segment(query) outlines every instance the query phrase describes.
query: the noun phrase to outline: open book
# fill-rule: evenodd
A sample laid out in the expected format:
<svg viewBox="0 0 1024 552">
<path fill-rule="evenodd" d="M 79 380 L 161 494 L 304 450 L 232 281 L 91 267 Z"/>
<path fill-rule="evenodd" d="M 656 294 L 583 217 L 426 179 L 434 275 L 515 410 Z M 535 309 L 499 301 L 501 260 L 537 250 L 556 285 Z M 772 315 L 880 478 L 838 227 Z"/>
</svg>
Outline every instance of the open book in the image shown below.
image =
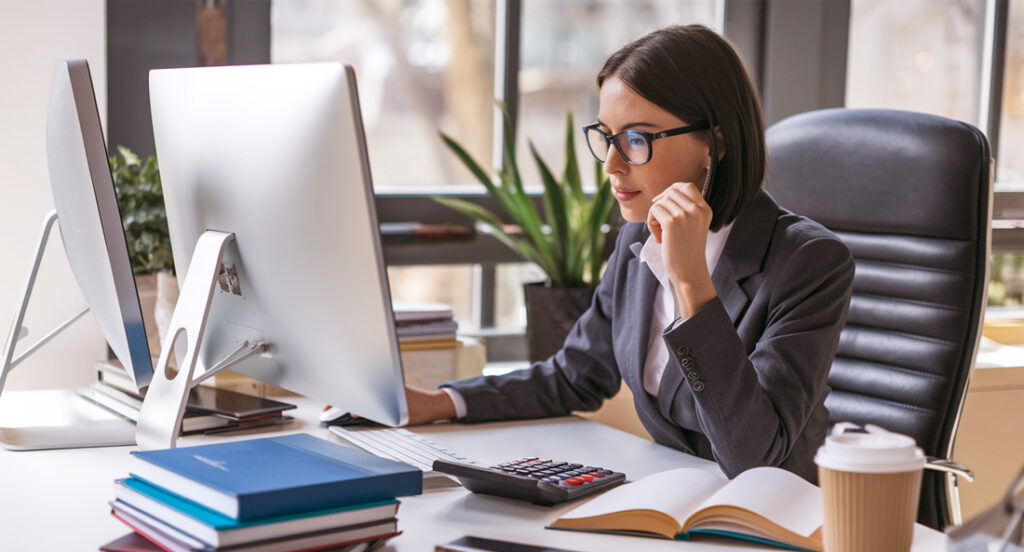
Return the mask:
<svg viewBox="0 0 1024 552">
<path fill-rule="evenodd" d="M 823 506 L 820 489 L 791 472 L 771 467 L 760 467 L 745 471 L 731 481 L 722 476 L 691 468 L 676 469 L 658 473 L 610 490 L 562 516 L 551 524 L 549 528 L 627 534 L 689 541 L 692 535 L 701 533 L 723 535 L 794 549 L 822 551 Z"/>
</svg>

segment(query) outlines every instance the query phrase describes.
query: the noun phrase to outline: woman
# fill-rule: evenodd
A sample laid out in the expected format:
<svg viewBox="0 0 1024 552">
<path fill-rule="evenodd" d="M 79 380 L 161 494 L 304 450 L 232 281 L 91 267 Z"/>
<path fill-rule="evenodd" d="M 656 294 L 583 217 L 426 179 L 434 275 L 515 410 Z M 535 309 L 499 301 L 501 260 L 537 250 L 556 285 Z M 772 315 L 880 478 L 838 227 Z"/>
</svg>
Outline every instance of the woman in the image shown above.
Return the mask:
<svg viewBox="0 0 1024 552">
<path fill-rule="evenodd" d="M 828 420 L 824 400 L 828 390 L 826 379 L 848 308 L 854 269 L 850 252 L 833 234 L 814 222 L 781 209 L 761 188 L 765 167 L 764 129 L 758 96 L 736 52 L 726 40 L 704 26 L 692 25 L 662 28 L 624 47 L 608 59 L 597 78 L 600 102 L 598 122 L 584 128 L 594 156 L 605 163 L 625 224 L 589 309 L 578 320 L 560 351 L 545 361 L 506 375 L 449 382 L 433 393 L 407 388 L 411 424 L 451 418 L 469 422 L 564 415 L 575 410 L 594 410 L 617 393 L 623 380 L 632 390 L 639 418 L 656 442 L 716 461 L 730 478 L 753 466 L 780 466 L 815 483 L 814 450 L 824 441 Z"/>
</svg>

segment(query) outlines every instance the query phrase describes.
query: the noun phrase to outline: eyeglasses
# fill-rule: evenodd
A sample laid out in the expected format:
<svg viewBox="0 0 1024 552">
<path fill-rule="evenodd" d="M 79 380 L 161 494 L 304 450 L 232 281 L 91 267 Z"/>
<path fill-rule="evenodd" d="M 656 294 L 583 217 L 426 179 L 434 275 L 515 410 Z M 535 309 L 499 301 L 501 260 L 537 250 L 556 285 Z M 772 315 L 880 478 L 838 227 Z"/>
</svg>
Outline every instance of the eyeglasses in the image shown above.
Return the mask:
<svg viewBox="0 0 1024 552">
<path fill-rule="evenodd" d="M 593 123 L 582 128 L 592 155 L 601 163 L 606 162 L 610 148 L 614 145 L 622 159 L 631 165 L 637 166 L 646 164 L 652 158 L 652 142 L 657 139 L 709 129 L 709 125 L 691 125 L 654 133 L 632 130 L 627 130 L 614 135 L 608 135 L 598 128 L 601 123 Z"/>
</svg>

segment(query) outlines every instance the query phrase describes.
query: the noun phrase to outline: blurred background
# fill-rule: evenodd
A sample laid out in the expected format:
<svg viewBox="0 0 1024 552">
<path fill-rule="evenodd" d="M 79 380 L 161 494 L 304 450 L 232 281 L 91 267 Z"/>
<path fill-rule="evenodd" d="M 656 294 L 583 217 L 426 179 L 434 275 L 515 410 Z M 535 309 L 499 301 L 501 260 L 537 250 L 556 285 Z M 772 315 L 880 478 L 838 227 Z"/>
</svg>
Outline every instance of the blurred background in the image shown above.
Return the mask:
<svg viewBox="0 0 1024 552">
<path fill-rule="evenodd" d="M 123 144 L 143 156 L 153 153 L 146 72 L 152 68 L 217 64 L 343 61 L 356 67 L 381 222 L 469 223 L 428 198 L 432 193 L 482 200 L 485 191 L 439 141 L 439 130 L 454 136 L 487 168 L 493 167 L 500 124 L 495 99 L 508 105 L 515 127 L 518 157 L 527 189 L 540 190 L 540 180 L 526 144 L 531 141 L 551 167 L 563 166 L 566 114 L 572 113 L 576 127 L 595 121 L 597 109 L 595 78 L 606 56 L 628 42 L 664 25 L 702 23 L 722 32 L 736 45 L 763 95 L 767 124 L 797 112 L 832 106 L 908 109 L 964 120 L 984 130 L 996 148 L 996 185 L 989 318 L 1024 318 L 1024 23 L 1024 0 L 199 0 L 1 0 L 0 47 L 11 53 L 0 58 L 0 125 L 0 172 L 4 193 L 0 206 L 0 292 L 0 320 L 11 320 L 39 224 L 50 204 L 43 137 L 46 97 L 54 59 L 85 56 L 90 62 L 110 149 Z M 385 247 L 394 298 L 452 304 L 461 330 L 486 336 L 492 361 L 520 356 L 525 318 L 522 283 L 543 280 L 545 274 L 484 235 L 462 243 L 388 242 Z M 29 326 L 52 327 L 82 302 L 61 255 L 47 254 L 41 285 L 57 291 L 30 315 Z M 219 59 L 202 58 L 200 8 L 219 10 L 223 23 Z M 102 355 L 102 340 L 92 321 L 78 323 L 65 338 L 68 349 L 91 358 Z M 594 170 L 582 139 L 575 142 L 585 185 L 594 186 Z M 33 385 L 31 369 L 12 375 L 13 386 Z"/>
</svg>

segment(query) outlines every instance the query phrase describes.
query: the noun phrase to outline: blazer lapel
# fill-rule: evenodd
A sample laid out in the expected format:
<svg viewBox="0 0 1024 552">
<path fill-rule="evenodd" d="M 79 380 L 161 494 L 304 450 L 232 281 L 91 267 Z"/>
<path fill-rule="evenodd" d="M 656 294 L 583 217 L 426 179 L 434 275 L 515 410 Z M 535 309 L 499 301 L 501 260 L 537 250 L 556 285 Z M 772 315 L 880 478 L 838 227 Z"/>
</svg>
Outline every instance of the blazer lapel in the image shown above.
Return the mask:
<svg viewBox="0 0 1024 552">
<path fill-rule="evenodd" d="M 628 262 L 626 281 L 633 283 L 628 287 L 627 314 L 630 318 L 623 327 L 630 329 L 627 347 L 627 357 L 634 360 L 623 375 L 630 380 L 630 389 L 642 390 L 642 375 L 648 347 L 655 295 L 659 284 L 652 271 L 640 261 L 639 255 L 644 243 L 650 234 L 645 224 L 638 240 L 630 245 L 629 249 L 633 256 Z"/>
<path fill-rule="evenodd" d="M 730 318 L 735 325 L 741 316 L 750 299 L 740 284 L 744 279 L 761 271 L 765 257 L 780 210 L 778 206 L 768 194 L 762 190 L 741 212 L 737 218 L 712 276 L 712 282 Z"/>
</svg>

